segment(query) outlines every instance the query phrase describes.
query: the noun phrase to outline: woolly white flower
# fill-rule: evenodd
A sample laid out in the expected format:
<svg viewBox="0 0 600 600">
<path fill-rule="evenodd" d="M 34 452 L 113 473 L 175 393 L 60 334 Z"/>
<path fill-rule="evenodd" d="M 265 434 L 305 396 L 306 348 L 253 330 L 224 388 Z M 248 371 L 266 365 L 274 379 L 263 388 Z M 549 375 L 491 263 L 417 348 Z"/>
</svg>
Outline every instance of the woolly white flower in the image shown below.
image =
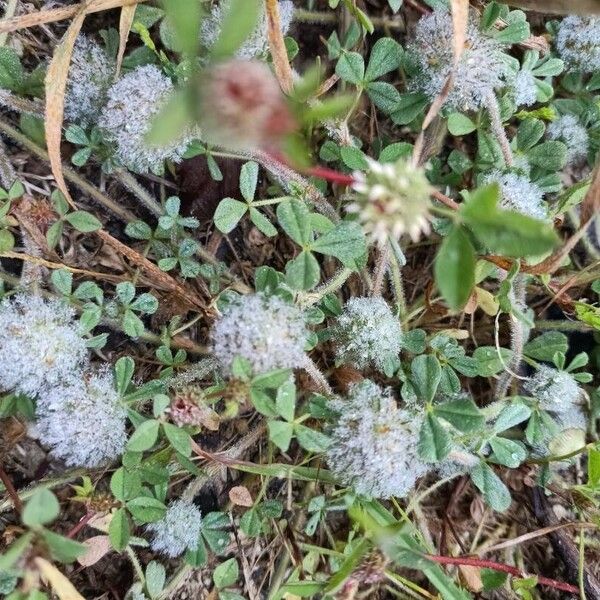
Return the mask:
<svg viewBox="0 0 600 600">
<path fill-rule="evenodd" d="M 576 116 L 567 114 L 559 118 L 548 126 L 547 131 L 548 138 L 552 140 L 558 140 L 564 142 L 567 147 L 567 164 L 571 165 L 581 162 L 587 158 L 589 138 L 586 128 L 581 125 Z"/>
<path fill-rule="evenodd" d="M 515 211 L 527 216 L 542 220 L 547 218 L 547 209 L 543 199 L 543 192 L 536 184 L 530 181 L 528 177 L 515 173 L 502 173 L 499 171 L 494 171 L 485 178 L 485 184 L 497 183 L 500 189 L 500 200 L 499 204 L 502 209 Z"/>
<path fill-rule="evenodd" d="M 413 241 L 417 241 L 422 233 L 428 234 L 430 230 L 429 217 L 429 197 L 432 189 L 422 168 L 413 166 L 408 160 L 401 159 L 395 163 L 380 163 L 367 157 L 368 167 L 367 173 L 355 172 L 353 176 L 356 182 L 351 186 L 354 191 L 353 202 L 347 206 L 346 210 L 351 213 L 357 213 L 365 231 L 380 245 L 384 245 L 390 237 L 397 239 L 404 233 L 408 233 Z"/>
<path fill-rule="evenodd" d="M 350 388 L 348 400 L 335 400 L 331 402 L 332 409 L 339 413 L 339 419 L 330 432 L 332 441 L 327 451 L 327 462 L 332 472 L 343 484 L 351 486 L 357 493 L 374 498 L 405 497 L 412 489 L 417 479 L 426 473 L 429 467 L 418 457 L 419 422 L 412 413 L 398 408 L 393 398 L 370 380 L 364 380 Z"/>
<path fill-rule="evenodd" d="M 296 307 L 275 296 L 267 297 L 261 293 L 241 297 L 228 306 L 221 317 L 215 322 L 212 333 L 212 346 L 214 354 L 226 375 L 230 374 L 233 360 L 237 355 L 250 361 L 254 374 L 264 373 L 275 369 L 300 367 L 306 360 L 304 348 L 309 337 L 301 311 Z"/>
<path fill-rule="evenodd" d="M 514 83 L 514 94 L 517 107 L 522 105 L 529 106 L 535 104 L 537 97 L 537 90 L 535 77 L 529 69 L 524 69 L 519 72 L 516 77 Z"/>
<path fill-rule="evenodd" d="M 70 64 L 65 97 L 64 115 L 66 120 L 73 122 L 85 128 L 89 125 L 94 124 L 106 100 L 108 89 L 112 85 L 115 72 L 115 64 L 109 58 L 104 50 L 92 39 L 84 35 L 80 35 L 75 43 Z"/>
<path fill-rule="evenodd" d="M 54 455 L 62 459 L 70 466 L 97 467 L 117 458 L 123 451 L 127 440 L 126 427 L 126 410 L 121 404 L 113 385 L 113 378 L 108 370 L 73 375 L 39 396 L 37 404 L 37 416 L 36 431 L 41 442 L 45 445 L 51 447 Z"/>
<path fill-rule="evenodd" d="M 540 406 L 546 410 L 553 412 L 560 413 L 571 410 L 572 406 L 578 403 L 581 396 L 581 390 L 577 382 L 568 372 L 559 370 L 546 365 L 540 365 L 535 375 L 524 384 L 525 389 L 540 402 Z"/>
<path fill-rule="evenodd" d="M 153 65 L 139 67 L 125 75 L 109 89 L 107 102 L 102 112 L 98 123 L 103 131 L 105 139 L 115 145 L 116 156 L 123 165 L 136 172 L 142 173 L 150 171 L 161 172 L 165 160 L 180 161 L 191 139 L 191 134 L 186 133 L 162 146 L 150 146 L 145 139 L 151 128 L 153 119 L 160 111 L 173 89 L 172 81 Z"/>
<path fill-rule="evenodd" d="M 402 332 L 398 318 L 394 316 L 387 303 L 380 297 L 367 297 L 363 298 L 352 298 L 347 302 L 343 312 L 337 319 L 332 331 L 338 359 L 350 363 L 360 369 L 364 369 L 371 365 L 383 372 L 387 363 L 397 357 L 401 348 Z"/>
<path fill-rule="evenodd" d="M 568 16 L 561 21 L 556 39 L 556 45 L 558 53 L 568 66 L 573 70 L 589 73 L 600 69 L 600 18 L 596 17 L 574 16 Z"/>
<path fill-rule="evenodd" d="M 467 27 L 465 48 L 455 69 L 454 85 L 446 101 L 446 105 L 463 111 L 479 109 L 483 104 L 486 96 L 495 90 L 502 87 L 512 73 L 500 43 L 482 33 L 471 14 Z M 446 10 L 435 10 L 431 14 L 420 19 L 416 26 L 415 38 L 408 48 L 419 66 L 419 73 L 411 83 L 414 90 L 423 92 L 432 100 L 439 95 L 449 75 L 454 69 L 454 56 L 451 41 L 454 35 L 451 15 Z"/>
<path fill-rule="evenodd" d="M 264 6 L 262 6 L 257 25 L 248 37 L 238 49 L 234 55 L 238 58 L 246 60 L 264 56 L 269 51 L 268 34 L 268 22 Z M 204 46 L 211 48 L 220 36 L 223 18 L 230 8 L 231 0 L 222 0 L 218 5 L 214 5 L 209 16 L 203 20 L 201 28 L 201 41 Z M 285 35 L 289 29 L 293 18 L 294 6 L 292 0 L 279 0 L 279 7 L 281 31 Z"/>
<path fill-rule="evenodd" d="M 170 504 L 163 519 L 147 526 L 148 531 L 154 535 L 150 547 L 156 552 L 160 552 L 169 557 L 176 557 L 188 550 L 194 551 L 198 548 L 202 524 L 201 511 L 193 504 L 180 499 Z"/>
<path fill-rule="evenodd" d="M 0 305 L 0 388 L 35 397 L 45 387 L 59 383 L 86 361 L 88 355 L 85 342 L 78 333 L 77 326 L 73 319 L 74 311 L 61 301 L 44 299 L 38 296 L 28 295 L 20 295 L 3 301 Z"/>
</svg>

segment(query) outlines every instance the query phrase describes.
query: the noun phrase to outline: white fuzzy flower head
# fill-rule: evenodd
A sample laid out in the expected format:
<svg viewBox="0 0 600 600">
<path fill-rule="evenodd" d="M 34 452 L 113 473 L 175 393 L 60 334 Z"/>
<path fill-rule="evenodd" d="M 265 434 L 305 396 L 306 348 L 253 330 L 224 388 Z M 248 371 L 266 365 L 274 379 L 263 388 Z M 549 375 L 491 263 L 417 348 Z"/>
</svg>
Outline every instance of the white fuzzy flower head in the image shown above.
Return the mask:
<svg viewBox="0 0 600 600">
<path fill-rule="evenodd" d="M 525 389 L 540 402 L 540 406 L 544 409 L 553 412 L 560 413 L 571 410 L 574 405 L 578 404 L 581 397 L 581 389 L 576 381 L 568 372 L 556 369 L 546 365 L 540 365 L 535 375 L 524 384 Z"/>
<path fill-rule="evenodd" d="M 397 357 L 401 348 L 402 332 L 398 318 L 394 316 L 388 304 L 380 297 L 366 297 L 364 298 L 352 298 L 347 302 L 343 312 L 337 319 L 332 331 L 337 356 L 340 361 L 349 363 L 358 368 L 363 369 L 372 366 L 383 372 L 387 363 Z"/>
<path fill-rule="evenodd" d="M 499 171 L 494 171 L 487 176 L 484 180 L 486 184 L 497 183 L 500 190 L 500 199 L 499 204 L 500 208 L 517 212 L 527 216 L 541 220 L 547 219 L 547 209 L 543 199 L 543 193 L 541 189 L 527 177 L 523 175 L 515 173 L 502 173 Z"/>
<path fill-rule="evenodd" d="M 567 164 L 571 165 L 583 162 L 587 158 L 589 141 L 589 137 L 586 129 L 575 116 L 569 114 L 560 117 L 549 125 L 547 131 L 548 138 L 552 140 L 558 140 L 564 142 L 567 147 Z"/>
<path fill-rule="evenodd" d="M 245 60 L 265 57 L 269 49 L 268 34 L 268 23 L 264 4 L 261 8 L 256 27 L 238 49 L 235 54 L 237 58 Z M 201 43 L 210 50 L 220 36 L 223 19 L 229 10 L 231 4 L 231 0 L 222 0 L 219 4 L 214 5 L 209 15 L 203 20 L 201 28 Z M 284 35 L 288 32 L 293 18 L 294 6 L 292 0 L 279 0 L 279 7 L 281 30 Z"/>
<path fill-rule="evenodd" d="M 81 34 L 77 39 L 73 50 L 66 88 L 64 114 L 66 120 L 77 124 L 84 128 L 95 123 L 106 100 L 108 89 L 112 85 L 115 72 L 115 64 L 109 58 L 104 50 L 93 39 Z"/>
<path fill-rule="evenodd" d="M 127 440 L 126 425 L 126 410 L 121 404 L 117 393 L 114 388 L 112 375 L 107 369 L 95 372 L 74 374 L 39 396 L 37 403 L 37 417 L 36 430 L 41 443 L 51 448 L 54 456 L 63 460 L 69 466 L 95 468 L 114 460 L 122 454 Z"/>
<path fill-rule="evenodd" d="M 430 230 L 429 213 L 430 202 L 429 197 L 433 189 L 429 183 L 422 168 L 413 166 L 408 160 L 401 159 L 395 163 L 380 163 L 367 157 L 368 165 L 367 173 L 355 172 L 353 176 L 355 181 L 352 186 L 354 193 L 352 203 L 347 206 L 347 212 L 357 213 L 365 231 L 382 247 L 390 238 L 399 239 L 405 232 L 416 242 L 423 233 L 427 234 Z"/>
<path fill-rule="evenodd" d="M 153 65 L 139 67 L 123 76 L 109 89 L 107 102 L 100 116 L 99 125 L 107 141 L 114 144 L 116 156 L 123 165 L 132 170 L 139 173 L 153 172 L 160 173 L 166 159 L 179 163 L 192 137 L 187 133 L 163 146 L 150 146 L 145 139 L 151 128 L 154 119 L 168 99 L 173 89 L 172 81 Z"/>
<path fill-rule="evenodd" d="M 254 375 L 277 369 L 301 367 L 306 359 L 304 348 L 307 342 L 308 334 L 302 313 L 298 308 L 275 296 L 268 297 L 262 294 L 254 294 L 241 297 L 228 306 L 221 317 L 215 322 L 212 333 L 212 346 L 214 354 L 224 373 L 229 376 L 234 358 L 238 356 L 248 360 L 252 367 Z"/>
<path fill-rule="evenodd" d="M 201 512 L 194 504 L 181 500 L 176 500 L 170 504 L 163 519 L 147 526 L 148 531 L 154 535 L 150 547 L 156 552 L 160 552 L 171 558 L 179 556 L 187 550 L 194 551 L 198 548 L 202 523 Z"/>
<path fill-rule="evenodd" d="M 88 355 L 85 342 L 78 333 L 77 325 L 73 319 L 74 311 L 64 303 L 56 300 L 45 300 L 38 296 L 20 295 L 0 302 L 0 388 L 5 391 L 12 391 L 34 397 L 49 386 L 59 383 L 86 362 Z"/>
<path fill-rule="evenodd" d="M 510 70 L 500 43 L 480 31 L 472 14 L 467 27 L 465 47 L 455 70 L 454 85 L 444 105 L 463 111 L 476 110 L 482 107 L 486 96 L 495 90 L 504 86 L 507 79 L 510 75 Z M 411 83 L 413 90 L 425 93 L 432 101 L 441 92 L 448 77 L 454 68 L 454 54 L 451 42 L 454 34 L 451 14 L 444 10 L 435 10 L 431 14 L 420 19 L 416 26 L 415 35 L 409 49 L 419 65 L 419 73 Z"/>
<path fill-rule="evenodd" d="M 330 432 L 332 441 L 327 451 L 327 463 L 334 475 L 342 484 L 350 486 L 359 494 L 374 498 L 405 497 L 412 489 L 417 479 L 426 473 L 429 467 L 418 457 L 419 421 L 410 412 L 398 408 L 393 398 L 370 380 L 364 380 L 350 388 L 348 400 L 333 400 L 331 408 L 339 413 L 339 419 Z"/>
<path fill-rule="evenodd" d="M 524 69 L 519 72 L 516 77 L 514 83 L 514 90 L 515 102 L 517 106 L 530 106 L 536 103 L 537 97 L 537 89 L 533 73 L 528 69 Z"/>
<path fill-rule="evenodd" d="M 556 39 L 556 47 L 559 55 L 572 70 L 589 73 L 600 69 L 600 18 L 588 16 L 568 16 L 561 21 Z"/>
</svg>

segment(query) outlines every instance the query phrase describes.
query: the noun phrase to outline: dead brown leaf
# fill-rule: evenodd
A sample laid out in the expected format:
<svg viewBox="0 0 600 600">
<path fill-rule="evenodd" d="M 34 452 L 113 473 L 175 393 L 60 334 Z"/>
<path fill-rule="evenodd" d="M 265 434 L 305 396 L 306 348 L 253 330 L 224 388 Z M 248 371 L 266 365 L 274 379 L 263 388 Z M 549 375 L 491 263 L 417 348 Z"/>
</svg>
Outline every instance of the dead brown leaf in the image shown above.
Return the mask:
<svg viewBox="0 0 600 600">
<path fill-rule="evenodd" d="M 111 549 L 110 538 L 106 535 L 98 535 L 87 539 L 82 543 L 88 548 L 84 555 L 80 556 L 77 560 L 79 564 L 85 567 L 93 565 L 106 555 Z"/>
<path fill-rule="evenodd" d="M 253 500 L 250 493 L 246 487 L 242 486 L 234 486 L 229 492 L 229 499 L 234 505 L 246 507 L 253 507 Z"/>
<path fill-rule="evenodd" d="M 133 5 L 127 5 L 122 7 L 120 15 L 119 28 L 119 47 L 117 56 L 115 76 L 115 80 L 119 75 L 123 59 L 127 41 L 137 7 L 134 3 Z"/>
<path fill-rule="evenodd" d="M 454 62 L 457 64 L 465 47 L 468 18 L 469 4 L 469 0 L 451 0 L 451 9 L 453 25 L 453 40 Z"/>
<path fill-rule="evenodd" d="M 293 76 L 280 24 L 280 17 L 278 0 L 265 0 L 266 13 L 268 26 L 268 35 L 269 45 L 273 61 L 274 70 L 280 85 L 284 93 L 288 94 L 292 91 L 293 85 Z"/>
<path fill-rule="evenodd" d="M 573 14 L 600 14 L 600 0 L 506 0 L 506 4 L 512 5 L 522 9 L 536 11 L 542 13 L 548 13 L 568 15 Z"/>
</svg>

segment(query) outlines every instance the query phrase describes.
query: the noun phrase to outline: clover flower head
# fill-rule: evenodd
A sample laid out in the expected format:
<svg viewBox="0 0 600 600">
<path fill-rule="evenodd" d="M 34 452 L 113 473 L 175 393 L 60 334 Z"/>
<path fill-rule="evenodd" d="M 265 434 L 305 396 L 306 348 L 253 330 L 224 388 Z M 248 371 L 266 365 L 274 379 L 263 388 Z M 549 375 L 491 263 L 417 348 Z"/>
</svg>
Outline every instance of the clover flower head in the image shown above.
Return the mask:
<svg viewBox="0 0 600 600">
<path fill-rule="evenodd" d="M 523 69 L 516 75 L 514 82 L 514 89 L 515 103 L 519 106 L 523 105 L 528 106 L 535 104 L 537 97 L 537 90 L 535 77 L 530 69 Z"/>
<path fill-rule="evenodd" d="M 567 147 L 567 165 L 579 164 L 587 158 L 589 141 L 589 137 L 586 129 L 574 115 L 567 114 L 560 117 L 549 125 L 547 129 L 547 135 L 549 139 L 563 141 Z"/>
<path fill-rule="evenodd" d="M 108 91 L 108 99 L 100 115 L 99 124 L 107 141 L 114 144 L 116 157 L 126 167 L 138 173 L 154 172 L 160 174 L 165 160 L 179 162 L 192 138 L 191 132 L 185 132 L 177 138 L 161 146 L 151 146 L 145 139 L 151 128 L 154 119 L 164 105 L 173 89 L 172 81 L 153 65 L 146 65 L 137 68 L 121 77 Z"/>
<path fill-rule="evenodd" d="M 340 361 L 347 362 L 360 369 L 364 369 L 369 366 L 373 366 L 380 371 L 385 371 L 386 362 L 397 357 L 401 349 L 402 333 L 399 321 L 393 314 L 387 303 L 380 297 L 367 297 L 363 298 L 352 298 L 347 302 L 343 312 L 337 319 L 332 331 L 335 342 L 337 356 Z"/>
<path fill-rule="evenodd" d="M 562 413 L 572 409 L 573 405 L 577 405 L 581 395 L 581 390 L 576 380 L 567 372 L 545 365 L 540 365 L 535 375 L 524 384 L 525 389 L 540 402 L 540 406 L 544 409 L 553 412 Z"/>
<path fill-rule="evenodd" d="M 368 168 L 366 172 L 355 172 L 352 188 L 354 192 L 353 202 L 346 207 L 349 213 L 357 213 L 365 231 L 380 245 L 384 245 L 390 237 L 396 239 L 406 232 L 416 242 L 421 234 L 430 232 L 429 212 L 431 187 L 422 168 L 413 166 L 408 160 L 401 159 L 395 163 L 380 163 L 367 157 Z"/>
<path fill-rule="evenodd" d="M 107 369 L 93 372 L 75 373 L 39 396 L 37 403 L 37 419 L 36 428 L 40 441 L 45 445 L 52 448 L 52 453 L 70 466 L 79 466 L 93 468 L 103 465 L 117 458 L 122 454 L 127 440 L 126 425 L 126 410 L 120 402 L 114 387 L 112 374 Z"/>
<path fill-rule="evenodd" d="M 359 494 L 375 498 L 404 497 L 412 490 L 417 479 L 426 473 L 428 468 L 418 455 L 418 446 L 420 422 L 412 413 L 398 408 L 393 397 L 370 380 L 365 380 L 350 387 L 348 400 L 333 400 L 330 407 L 340 415 L 330 432 L 331 442 L 326 455 L 329 468 L 342 484 L 350 486 Z"/>
<path fill-rule="evenodd" d="M 511 210 L 536 219 L 543 220 L 547 219 L 547 209 L 543 200 L 543 193 L 541 189 L 526 176 L 512 172 L 504 173 L 497 171 L 493 171 L 484 180 L 486 184 L 497 183 L 500 189 L 500 200 L 499 205 L 502 209 Z"/>
<path fill-rule="evenodd" d="M 115 64 L 108 56 L 101 46 L 88 36 L 80 35 L 77 39 L 74 46 L 69 70 L 65 95 L 64 115 L 66 120 L 77 124 L 84 128 L 94 124 L 106 100 L 108 89 L 112 85 L 115 72 Z"/>
<path fill-rule="evenodd" d="M 46 300 L 38 296 L 22 294 L 0 302 L 0 388 L 34 397 L 49 386 L 59 383 L 87 361 L 88 355 L 85 342 L 80 335 L 74 318 L 74 311 L 63 302 L 56 300 Z"/>
<path fill-rule="evenodd" d="M 256 27 L 235 53 L 236 58 L 246 60 L 264 57 L 269 49 L 267 16 L 263 5 L 259 15 Z M 230 7 L 231 0 L 223 0 L 218 4 L 214 5 L 209 15 L 203 20 L 201 28 L 201 41 L 204 46 L 211 48 L 220 36 L 223 19 Z M 285 35 L 289 29 L 293 18 L 294 6 L 292 0 L 280 0 L 279 5 L 281 32 Z"/>
<path fill-rule="evenodd" d="M 588 16 L 568 16 L 561 21 L 555 42 L 559 56 L 571 70 L 589 73 L 600 69 L 600 18 Z"/>
<path fill-rule="evenodd" d="M 465 48 L 455 68 L 453 48 L 449 42 L 454 35 L 451 15 L 445 10 L 439 9 L 420 19 L 416 26 L 414 38 L 408 49 L 419 65 L 419 73 L 411 83 L 412 88 L 425 94 L 432 100 L 440 94 L 449 75 L 454 71 L 454 85 L 444 105 L 463 111 L 478 110 L 484 103 L 486 96 L 495 90 L 504 86 L 511 74 L 509 64 L 502 50 L 502 44 L 481 32 L 472 14 L 469 19 L 466 35 Z"/>
<path fill-rule="evenodd" d="M 214 324 L 212 334 L 212 346 L 214 354 L 225 375 L 229 375 L 234 358 L 238 356 L 248 360 L 255 374 L 260 374 L 276 369 L 301 367 L 306 359 L 304 348 L 307 342 L 308 334 L 302 312 L 296 307 L 275 296 L 266 296 L 260 293 L 242 297 L 234 301 Z"/>
<path fill-rule="evenodd" d="M 192 503 L 181 500 L 176 500 L 170 504 L 164 517 L 160 520 L 147 526 L 147 530 L 154 536 L 150 547 L 156 552 L 160 552 L 169 557 L 173 558 L 179 556 L 187 550 L 193 551 L 197 549 L 200 539 L 200 533 L 202 525 L 201 511 Z"/>
</svg>

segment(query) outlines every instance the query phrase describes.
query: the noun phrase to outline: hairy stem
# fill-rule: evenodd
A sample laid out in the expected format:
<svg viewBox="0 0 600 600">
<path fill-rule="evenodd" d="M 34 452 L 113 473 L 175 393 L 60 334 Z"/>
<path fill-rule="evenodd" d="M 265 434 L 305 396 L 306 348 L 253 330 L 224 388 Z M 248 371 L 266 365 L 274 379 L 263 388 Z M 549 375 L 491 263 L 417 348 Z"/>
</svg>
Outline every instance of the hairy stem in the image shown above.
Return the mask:
<svg viewBox="0 0 600 600">
<path fill-rule="evenodd" d="M 354 271 L 348 268 L 342 268 L 337 272 L 327 281 L 321 285 L 313 292 L 299 295 L 298 300 L 299 307 L 305 308 L 309 307 L 319 302 L 322 298 L 328 294 L 336 291 L 341 288 Z"/>
<path fill-rule="evenodd" d="M 115 171 L 114 177 L 127 189 L 138 198 L 143 205 L 155 216 L 159 216 L 163 214 L 164 211 L 162 207 L 138 181 L 132 174 L 124 170 Z"/>
<path fill-rule="evenodd" d="M 496 138 L 500 146 L 506 165 L 510 167 L 514 165 L 514 158 L 510 144 L 503 126 L 498 101 L 495 93 L 492 91 L 487 94 L 485 101 L 485 105 L 489 114 L 491 127 L 492 132 Z"/>
<path fill-rule="evenodd" d="M 333 392 L 327 380 L 323 374 L 319 369 L 312 359 L 306 356 L 306 361 L 303 366 L 305 370 L 313 380 L 320 388 L 324 394 L 329 395 L 333 395 Z"/>
<path fill-rule="evenodd" d="M 376 297 L 381 296 L 385 275 L 388 269 L 391 251 L 389 242 L 387 243 L 381 248 L 380 248 L 374 271 L 373 285 L 371 291 L 371 296 Z"/>
</svg>

